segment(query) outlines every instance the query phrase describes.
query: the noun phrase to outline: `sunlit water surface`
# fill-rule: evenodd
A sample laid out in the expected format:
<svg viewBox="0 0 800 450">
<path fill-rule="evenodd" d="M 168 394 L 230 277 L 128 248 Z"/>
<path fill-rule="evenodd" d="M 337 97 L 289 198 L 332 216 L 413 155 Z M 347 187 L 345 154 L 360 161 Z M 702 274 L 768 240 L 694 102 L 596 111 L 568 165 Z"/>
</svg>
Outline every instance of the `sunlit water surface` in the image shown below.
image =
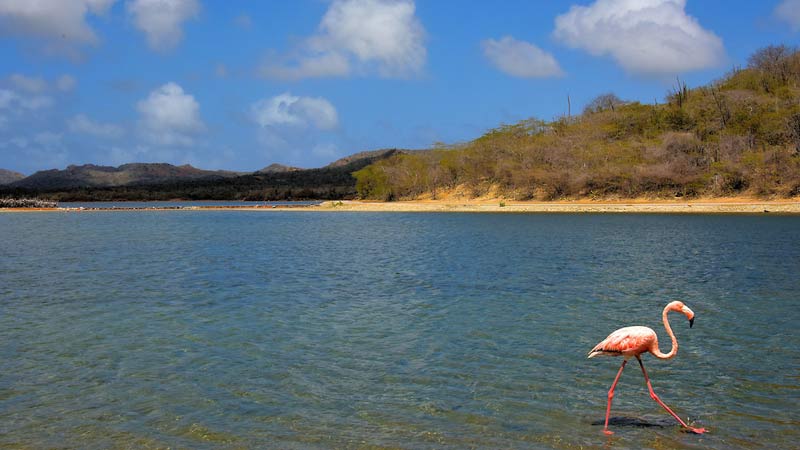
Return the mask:
<svg viewBox="0 0 800 450">
<path fill-rule="evenodd" d="M 118 213 L 0 213 L 0 447 L 64 448 L 153 447 L 194 448 L 342 448 L 375 447 L 428 448 L 796 448 L 800 439 L 800 217 L 770 216 L 391 214 L 288 212 L 147 211 Z M 621 360 L 585 357 L 588 350 L 614 329 L 635 323 L 657 330 L 665 352 L 669 342 L 659 321 L 662 308 L 671 299 L 682 299 L 698 314 L 693 329 L 679 313 L 671 316 L 681 348 L 671 362 L 645 358 L 657 394 L 681 416 L 711 432 L 702 436 L 686 434 L 649 398 L 638 365 L 629 365 L 618 386 L 612 416 L 613 438 L 601 434 L 607 391 Z"/>
</svg>

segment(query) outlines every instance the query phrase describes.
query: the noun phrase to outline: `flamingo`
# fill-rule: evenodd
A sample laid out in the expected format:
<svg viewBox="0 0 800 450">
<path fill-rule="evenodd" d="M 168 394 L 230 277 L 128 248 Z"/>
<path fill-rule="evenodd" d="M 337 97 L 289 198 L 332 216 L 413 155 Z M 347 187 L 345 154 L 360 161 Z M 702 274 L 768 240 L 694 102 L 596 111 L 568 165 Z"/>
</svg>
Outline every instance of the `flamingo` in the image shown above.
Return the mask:
<svg viewBox="0 0 800 450">
<path fill-rule="evenodd" d="M 672 342 L 672 349 L 666 355 L 660 351 L 656 333 L 650 328 L 642 326 L 634 326 L 622 328 L 613 332 L 606 338 L 595 346 L 588 354 L 588 359 L 597 356 L 623 356 L 624 360 L 608 392 L 608 401 L 604 429 L 606 436 L 614 433 L 608 429 L 609 416 L 615 388 L 624 369 L 629 359 L 635 356 L 640 365 L 651 397 L 680 423 L 682 427 L 688 431 L 698 434 L 706 433 L 707 429 L 690 427 L 664 403 L 659 398 L 654 391 L 640 355 L 646 352 L 651 352 L 656 358 L 668 360 L 672 358 L 677 354 L 678 346 L 677 340 L 669 324 L 667 316 L 670 311 L 680 312 L 688 318 L 690 329 L 694 321 L 694 312 L 680 301 L 673 301 L 664 308 L 662 315 L 664 326 Z"/>
</svg>

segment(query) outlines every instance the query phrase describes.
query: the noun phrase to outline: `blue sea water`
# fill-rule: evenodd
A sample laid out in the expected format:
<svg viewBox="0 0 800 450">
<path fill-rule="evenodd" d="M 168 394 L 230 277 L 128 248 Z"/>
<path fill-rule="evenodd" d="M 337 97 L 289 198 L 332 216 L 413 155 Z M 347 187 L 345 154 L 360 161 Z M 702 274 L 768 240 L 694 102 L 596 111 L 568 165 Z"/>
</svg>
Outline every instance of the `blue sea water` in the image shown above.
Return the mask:
<svg viewBox="0 0 800 450">
<path fill-rule="evenodd" d="M 47 448 L 675 448 L 795 448 L 800 440 L 800 218 L 787 216 L 329 213 L 278 211 L 153 211 L 138 213 L 0 213 L 0 447 Z M 601 434 L 607 392 L 621 361 L 617 358 L 585 359 L 589 349 L 617 327 L 638 324 L 656 329 L 665 352 L 670 342 L 660 322 L 662 308 L 672 299 L 681 299 L 697 313 L 693 329 L 679 313 L 670 316 L 681 349 L 670 362 L 644 357 L 656 391 L 680 416 L 711 431 L 701 436 L 684 433 L 648 395 L 638 364 L 629 364 L 618 386 L 612 410 L 612 438 Z"/>
</svg>

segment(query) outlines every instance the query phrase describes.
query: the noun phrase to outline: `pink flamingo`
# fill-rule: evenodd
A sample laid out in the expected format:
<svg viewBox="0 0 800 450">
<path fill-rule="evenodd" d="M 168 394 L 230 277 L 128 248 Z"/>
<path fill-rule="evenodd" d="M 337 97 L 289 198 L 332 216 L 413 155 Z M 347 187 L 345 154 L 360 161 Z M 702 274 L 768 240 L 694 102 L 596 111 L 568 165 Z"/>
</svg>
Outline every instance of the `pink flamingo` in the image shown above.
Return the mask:
<svg viewBox="0 0 800 450">
<path fill-rule="evenodd" d="M 588 358 L 599 356 L 623 356 L 624 360 L 608 393 L 608 402 L 603 433 L 610 435 L 614 433 L 608 429 L 610 410 L 615 388 L 629 358 L 635 356 L 641 367 L 651 397 L 677 420 L 685 429 L 694 433 L 701 434 L 707 431 L 703 428 L 695 428 L 689 426 L 665 404 L 661 401 L 654 391 L 640 356 L 642 353 L 649 352 L 659 359 L 671 359 L 677 354 L 678 346 L 677 340 L 669 324 L 667 316 L 670 311 L 681 312 L 688 318 L 691 329 L 694 319 L 694 312 L 680 301 L 673 301 L 664 308 L 662 315 L 664 326 L 672 341 L 672 347 L 669 353 L 665 354 L 660 351 L 656 333 L 648 327 L 636 326 L 622 328 L 612 332 L 609 336 L 594 347 L 588 354 Z"/>
</svg>

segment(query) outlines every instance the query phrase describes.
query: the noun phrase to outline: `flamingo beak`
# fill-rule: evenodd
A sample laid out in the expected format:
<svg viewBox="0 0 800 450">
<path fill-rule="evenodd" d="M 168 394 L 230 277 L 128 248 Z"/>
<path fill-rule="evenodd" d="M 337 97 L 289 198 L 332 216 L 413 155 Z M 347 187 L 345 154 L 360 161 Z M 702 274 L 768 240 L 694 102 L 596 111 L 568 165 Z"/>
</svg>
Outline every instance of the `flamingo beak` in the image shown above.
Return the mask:
<svg viewBox="0 0 800 450">
<path fill-rule="evenodd" d="M 681 310 L 682 313 L 686 315 L 689 321 L 690 329 L 693 325 L 695 315 L 693 311 L 691 309 L 684 305 L 682 309 Z"/>
</svg>

